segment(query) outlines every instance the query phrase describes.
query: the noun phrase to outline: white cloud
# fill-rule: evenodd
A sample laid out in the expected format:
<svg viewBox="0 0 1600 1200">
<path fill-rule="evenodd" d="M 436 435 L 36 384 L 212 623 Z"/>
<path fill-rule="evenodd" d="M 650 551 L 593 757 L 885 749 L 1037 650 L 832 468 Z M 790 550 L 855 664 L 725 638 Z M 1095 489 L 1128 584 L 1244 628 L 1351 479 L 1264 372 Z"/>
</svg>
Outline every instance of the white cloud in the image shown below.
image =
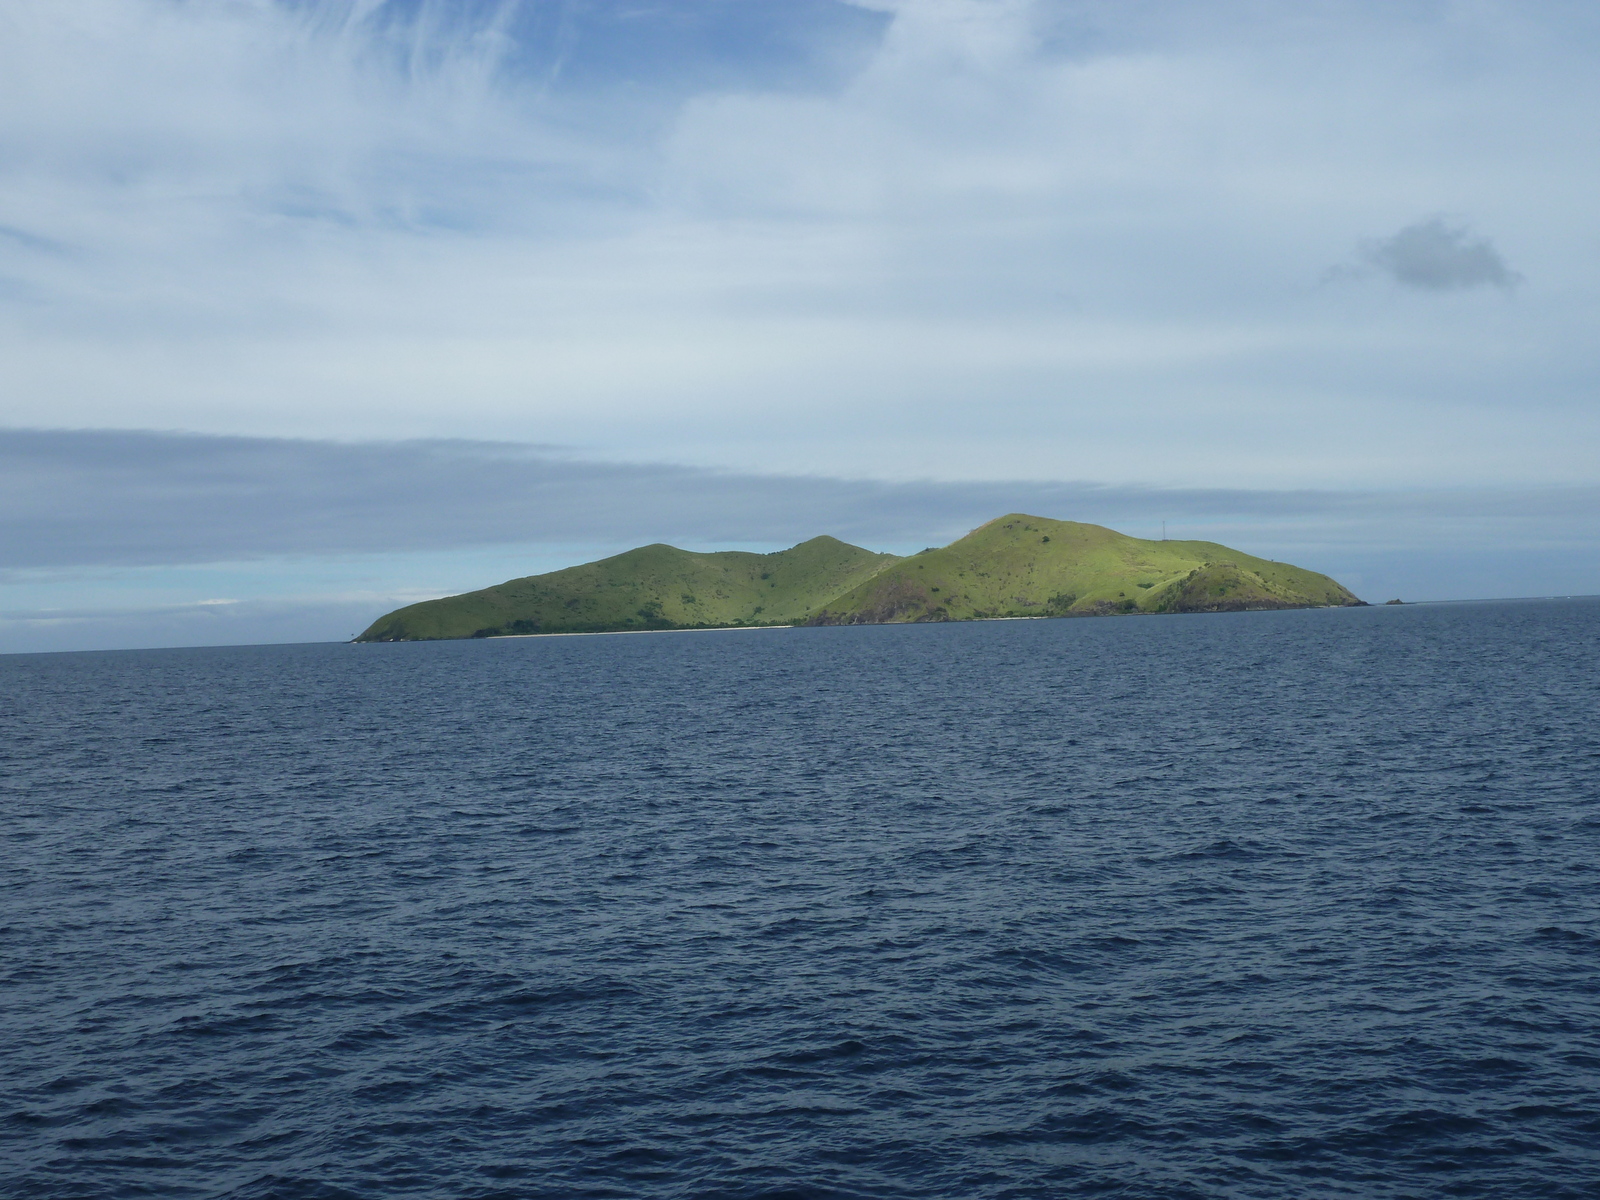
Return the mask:
<svg viewBox="0 0 1600 1200">
<path fill-rule="evenodd" d="M 30 425 L 151 426 L 308 436 L 464 436 L 578 443 L 600 456 L 899 478 L 1088 478 L 1182 484 L 1345 485 L 1592 479 L 1600 441 L 1586 341 L 1597 301 L 1577 247 L 1597 237 L 1594 23 L 1561 4 L 1154 5 L 945 0 L 893 5 L 894 22 L 854 76 L 826 87 L 762 86 L 763 64 L 709 90 L 638 85 L 632 58 L 603 82 L 567 87 L 584 44 L 516 8 L 422 5 L 414 22 L 386 4 L 177 3 L 173 0 L 14 0 L 0 16 L 0 227 L 0 349 L 9 365 L 5 420 Z M 1320 269 L 1366 236 L 1441 209 L 1470 213 L 1529 277 L 1514 307 L 1469 287 L 1443 296 L 1315 287 Z M 1391 246 L 1393 272 L 1427 270 Z"/>
</svg>

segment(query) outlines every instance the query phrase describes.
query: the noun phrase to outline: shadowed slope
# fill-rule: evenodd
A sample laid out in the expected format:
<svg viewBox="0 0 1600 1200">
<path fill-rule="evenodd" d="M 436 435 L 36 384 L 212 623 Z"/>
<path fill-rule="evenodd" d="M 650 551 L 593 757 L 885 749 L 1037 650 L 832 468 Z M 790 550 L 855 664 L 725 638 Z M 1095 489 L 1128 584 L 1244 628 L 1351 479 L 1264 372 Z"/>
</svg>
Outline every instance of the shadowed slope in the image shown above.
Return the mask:
<svg viewBox="0 0 1600 1200">
<path fill-rule="evenodd" d="M 1362 602 L 1329 577 L 1289 565 L 1264 560 L 1209 542 L 1141 540 L 1095 525 L 1010 514 L 988 523 L 945 548 L 928 550 L 895 563 L 827 604 L 809 624 L 841 624 L 960 620 L 1010 616 L 1096 615 L 1118 613 L 1204 612 L 1356 605 Z"/>
<path fill-rule="evenodd" d="M 542 575 L 521 578 L 475 592 L 411 605 L 381 617 L 357 641 L 429 640 L 519 634 L 801 623 L 824 604 L 898 559 L 892 555 L 874 553 L 824 535 L 771 555 L 740 552 L 693 553 L 662 544 L 646 546 L 606 559 Z"/>
</svg>

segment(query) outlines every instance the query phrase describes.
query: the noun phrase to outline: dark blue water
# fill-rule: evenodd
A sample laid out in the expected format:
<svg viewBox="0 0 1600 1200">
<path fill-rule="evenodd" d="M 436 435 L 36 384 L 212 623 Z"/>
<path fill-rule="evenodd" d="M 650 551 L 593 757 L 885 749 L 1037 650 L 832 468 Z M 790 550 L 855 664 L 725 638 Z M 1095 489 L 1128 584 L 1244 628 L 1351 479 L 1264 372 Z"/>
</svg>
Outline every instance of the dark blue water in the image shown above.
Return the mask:
<svg viewBox="0 0 1600 1200">
<path fill-rule="evenodd" d="M 9 657 L 0 660 L 0 1102 L 3 1191 L 18 1197 L 1597 1197 L 1600 1188 L 1600 601 L 1566 601 L 1157 618 Z"/>
</svg>

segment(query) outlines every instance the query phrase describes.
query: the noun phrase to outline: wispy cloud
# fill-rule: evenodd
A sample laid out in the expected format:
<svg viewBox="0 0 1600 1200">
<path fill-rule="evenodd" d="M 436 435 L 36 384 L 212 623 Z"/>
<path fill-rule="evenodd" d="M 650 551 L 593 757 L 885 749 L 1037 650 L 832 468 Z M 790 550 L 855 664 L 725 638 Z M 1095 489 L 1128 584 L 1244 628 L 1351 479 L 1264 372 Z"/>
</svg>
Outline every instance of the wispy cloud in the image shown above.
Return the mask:
<svg viewBox="0 0 1600 1200">
<path fill-rule="evenodd" d="M 58 624 L 72 622 L 104 622 L 131 618 L 144 619 L 197 615 L 215 611 L 221 607 L 239 605 L 241 601 L 234 599 L 207 599 L 177 604 L 108 607 L 15 609 L 0 611 L 0 620 L 36 624 Z"/>
<path fill-rule="evenodd" d="M 1594 375 L 1585 343 L 1597 300 L 1574 247 L 1596 236 L 1595 20 L 1570 4 L 1213 4 L 1194 6 L 945 0 L 868 7 L 812 0 L 789 4 L 299 3 L 182 4 L 167 0 L 16 0 L 0 9 L 0 222 L 24 237 L 0 239 L 0 333 L 12 424 L 183 428 L 310 437 L 462 437 L 585 444 L 604 456 L 900 478 L 1084 477 L 1280 487 L 1585 480 L 1598 430 L 1571 409 Z M 1402 235 L 1378 255 L 1398 277 L 1440 286 L 1528 278 L 1514 307 L 1462 285 L 1459 304 L 1398 310 L 1378 289 L 1315 289 L 1317 271 L 1362 239 L 1435 210 L 1470 213 L 1495 245 L 1441 228 Z"/>
</svg>

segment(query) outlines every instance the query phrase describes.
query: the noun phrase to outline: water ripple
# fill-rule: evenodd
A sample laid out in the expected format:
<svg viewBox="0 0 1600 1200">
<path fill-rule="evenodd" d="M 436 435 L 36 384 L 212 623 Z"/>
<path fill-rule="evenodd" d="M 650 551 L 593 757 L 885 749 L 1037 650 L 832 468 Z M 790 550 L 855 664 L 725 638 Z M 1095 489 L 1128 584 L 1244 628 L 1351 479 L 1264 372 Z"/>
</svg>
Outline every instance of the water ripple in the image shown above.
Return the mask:
<svg viewBox="0 0 1600 1200">
<path fill-rule="evenodd" d="M 373 646 L 308 646 L 0 658 L 0 1035 L 0 1175 L 9 1196 L 330 1200 L 349 1197 L 850 1197 L 1594 1197 L 1600 1181 L 1600 602 L 1568 601 L 1182 617 Z"/>
</svg>

